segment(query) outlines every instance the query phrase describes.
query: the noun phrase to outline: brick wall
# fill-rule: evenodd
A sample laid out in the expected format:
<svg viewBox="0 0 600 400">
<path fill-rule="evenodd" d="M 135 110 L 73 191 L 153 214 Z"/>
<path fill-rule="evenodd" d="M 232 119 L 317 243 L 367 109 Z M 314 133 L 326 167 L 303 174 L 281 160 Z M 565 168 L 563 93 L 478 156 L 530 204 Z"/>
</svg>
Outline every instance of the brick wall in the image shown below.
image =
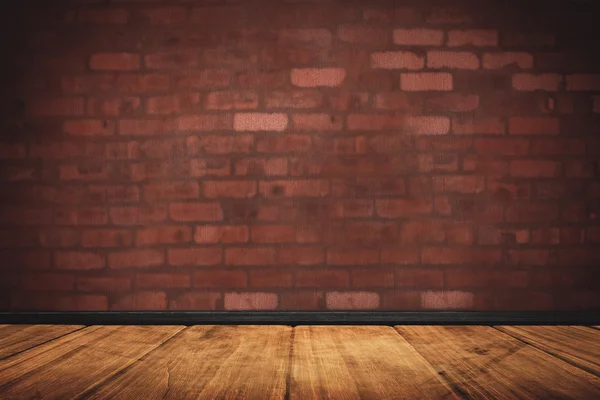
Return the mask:
<svg viewBox="0 0 600 400">
<path fill-rule="evenodd" d="M 597 23 L 591 8 L 582 2 L 402 1 L 135 1 L 32 2 L 3 14 L 2 109 L 0 147 L 0 308 L 6 310 L 273 310 L 366 309 L 565 310 L 600 308 L 600 183 L 600 76 Z"/>
</svg>

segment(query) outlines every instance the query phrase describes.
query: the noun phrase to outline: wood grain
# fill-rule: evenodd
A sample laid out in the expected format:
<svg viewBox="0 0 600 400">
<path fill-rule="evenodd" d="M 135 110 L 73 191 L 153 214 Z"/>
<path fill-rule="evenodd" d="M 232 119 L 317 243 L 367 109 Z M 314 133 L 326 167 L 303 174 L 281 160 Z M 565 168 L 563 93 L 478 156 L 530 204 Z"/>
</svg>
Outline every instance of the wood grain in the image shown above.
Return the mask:
<svg viewBox="0 0 600 400">
<path fill-rule="evenodd" d="M 23 398 L 65 399 L 74 397 L 88 389 L 93 385 L 126 367 L 164 342 L 183 328 L 174 326 L 96 326 L 86 328 L 17 355 L 0 361 L 0 399 Z"/>
<path fill-rule="evenodd" d="M 15 354 L 34 347 L 49 341 L 83 328 L 83 326 L 61 325 L 0 325 L 0 360 Z"/>
<path fill-rule="evenodd" d="M 521 340 L 566 361 L 600 377 L 600 331 L 586 327 L 570 326 L 498 326 L 496 328 Z"/>
<path fill-rule="evenodd" d="M 458 398 L 438 378 L 426 361 L 401 337 L 391 327 L 369 326 L 299 326 L 295 328 L 294 338 L 290 392 L 290 400 L 329 399 L 443 399 Z"/>
<path fill-rule="evenodd" d="M 472 399 L 596 399 L 600 398 L 600 379 L 586 372 L 490 327 L 472 326 L 395 326 L 399 333 L 422 354 L 444 379 L 460 392 Z"/>
<path fill-rule="evenodd" d="M 196 326 L 188 328 L 176 337 L 135 364 L 124 373 L 100 386 L 86 395 L 86 399 L 228 399 L 234 400 L 257 399 L 284 399 L 289 363 L 292 327 L 283 326 L 224 326 Z"/>
</svg>

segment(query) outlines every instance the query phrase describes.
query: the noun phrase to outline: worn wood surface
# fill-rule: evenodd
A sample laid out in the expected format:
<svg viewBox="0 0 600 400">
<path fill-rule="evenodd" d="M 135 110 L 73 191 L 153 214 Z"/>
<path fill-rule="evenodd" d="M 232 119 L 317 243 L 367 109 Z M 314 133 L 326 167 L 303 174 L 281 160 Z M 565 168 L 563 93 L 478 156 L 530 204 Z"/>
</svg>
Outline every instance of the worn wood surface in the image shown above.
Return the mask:
<svg viewBox="0 0 600 400">
<path fill-rule="evenodd" d="M 83 326 L 57 325 L 0 325 L 0 360 L 15 354 L 34 347 L 70 333 L 83 328 Z"/>
<path fill-rule="evenodd" d="M 397 331 L 423 355 L 443 379 L 459 392 L 472 399 L 600 399 L 600 379 L 593 375 L 490 327 L 470 326 L 396 326 Z"/>
<path fill-rule="evenodd" d="M 445 399 L 458 398 L 438 378 L 426 361 L 403 339 L 391 327 L 375 326 L 299 326 L 295 327 L 290 388 L 290 400 L 329 399 Z"/>
<path fill-rule="evenodd" d="M 572 326 L 500 326 L 496 328 L 542 350 L 566 361 L 600 377 L 600 331 L 586 327 Z"/>
<path fill-rule="evenodd" d="M 170 341 L 136 363 L 124 373 L 107 382 L 87 395 L 86 399 L 228 399 L 234 400 L 259 399 L 285 399 L 290 352 L 292 328 L 285 326 L 225 326 L 194 326 L 186 329 Z"/>
<path fill-rule="evenodd" d="M 73 398 L 109 376 L 125 368 L 155 348 L 182 329 L 182 327 L 164 326 L 96 326 L 86 328 L 14 356 L 0 361 L 0 399 L 62 399 Z"/>
<path fill-rule="evenodd" d="M 183 327 L 171 326 L 95 326 L 84 328 L 73 326 L 0 326 L 0 354 L 10 354 L 0 361 L 0 399 L 197 399 L 295 399 L 467 399 L 600 399 L 600 378 L 593 374 L 598 372 L 600 332 L 593 327 L 556 327 L 398 326 L 394 328 L 378 326 L 231 326 L 227 325 Z"/>
</svg>

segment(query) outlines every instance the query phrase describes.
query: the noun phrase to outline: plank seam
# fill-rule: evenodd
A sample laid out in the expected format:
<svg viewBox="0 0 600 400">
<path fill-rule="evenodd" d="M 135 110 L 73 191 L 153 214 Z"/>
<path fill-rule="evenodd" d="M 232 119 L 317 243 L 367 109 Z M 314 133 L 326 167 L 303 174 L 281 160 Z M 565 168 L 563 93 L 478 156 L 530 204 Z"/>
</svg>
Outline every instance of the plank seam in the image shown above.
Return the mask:
<svg viewBox="0 0 600 400">
<path fill-rule="evenodd" d="M 31 350 L 35 348 L 49 343 L 53 341 L 64 337 L 67 336 L 84 329 L 88 327 L 86 326 L 82 326 L 82 327 L 67 333 L 58 336 L 43 342 L 37 344 L 9 355 L 4 357 L 1 357 L 0 360 L 1 361 L 6 359 L 23 353 L 24 352 Z"/>
<path fill-rule="evenodd" d="M 600 378 L 600 374 L 579 365 L 574 364 L 573 362 L 552 351 L 544 349 L 531 342 L 526 339 L 516 336 L 509 332 L 504 331 L 494 325 L 492 328 L 499 332 L 500 332 L 523 343 L 552 357 L 558 360 L 566 363 L 584 372 Z"/>
<path fill-rule="evenodd" d="M 164 345 L 168 342 L 175 338 L 185 331 L 191 327 L 187 326 L 182 329 L 162 342 L 158 345 L 151 349 L 147 352 L 141 355 L 135 360 L 121 369 L 117 370 L 111 374 L 96 382 L 92 386 L 85 390 L 81 393 L 74 397 L 73 396 L 73 400 L 82 400 L 87 398 L 92 395 L 96 392 L 104 385 L 105 385 L 137 364 L 140 360 Z"/>
</svg>

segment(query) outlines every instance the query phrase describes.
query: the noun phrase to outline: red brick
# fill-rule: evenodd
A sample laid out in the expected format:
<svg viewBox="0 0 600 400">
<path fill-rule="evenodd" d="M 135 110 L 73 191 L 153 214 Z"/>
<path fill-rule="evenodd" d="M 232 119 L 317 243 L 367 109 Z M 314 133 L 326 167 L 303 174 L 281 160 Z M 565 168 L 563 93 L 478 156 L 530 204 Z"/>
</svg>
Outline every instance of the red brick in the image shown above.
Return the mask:
<svg viewBox="0 0 600 400">
<path fill-rule="evenodd" d="M 89 225 L 103 225 L 107 223 L 108 217 L 106 209 L 97 207 L 71 208 L 64 207 L 62 208 L 57 208 L 55 215 L 55 223 L 59 225 L 68 225 L 72 226 Z"/>
<path fill-rule="evenodd" d="M 74 98 L 70 97 L 40 97 L 32 100 L 27 103 L 27 110 L 30 115 L 35 116 L 79 116 L 84 114 L 85 108 L 85 103 L 84 99 L 77 97 Z"/>
<path fill-rule="evenodd" d="M 142 229 L 138 229 L 136 232 L 136 246 L 144 246 L 162 244 L 188 243 L 191 241 L 192 231 L 190 227 L 180 226 L 160 226 L 158 227 L 149 227 Z"/>
<path fill-rule="evenodd" d="M 508 162 L 501 160 L 494 160 L 484 156 L 464 156 L 462 163 L 462 170 L 466 172 L 475 172 L 479 174 L 484 175 L 487 177 L 502 177 L 507 174 L 508 166 Z"/>
<path fill-rule="evenodd" d="M 292 310 L 296 311 L 305 310 L 316 310 L 322 308 L 323 298 L 323 293 L 315 290 L 306 290 L 300 291 L 296 290 L 294 291 L 289 291 L 280 293 L 280 309 L 285 310 Z"/>
<path fill-rule="evenodd" d="M 131 232 L 123 230 L 99 229 L 83 231 L 81 238 L 81 244 L 85 247 L 127 247 L 132 244 L 133 240 Z"/>
<path fill-rule="evenodd" d="M 149 205 L 141 205 L 139 206 L 115 207 L 110 208 L 110 217 L 113 224 L 120 225 L 143 225 L 152 223 L 165 221 L 167 216 L 167 210 L 166 206 L 157 205 L 153 206 Z"/>
<path fill-rule="evenodd" d="M 201 292 L 192 292 L 181 294 L 169 302 L 169 310 L 216 310 L 218 302 L 220 302 L 222 295 L 217 293 L 203 291 Z"/>
<path fill-rule="evenodd" d="M 358 44 L 367 44 L 376 46 L 385 45 L 390 41 L 389 34 L 386 30 L 382 29 L 358 25 L 341 25 L 337 31 L 337 37 L 343 42 Z"/>
<path fill-rule="evenodd" d="M 194 287 L 199 288 L 221 288 L 225 287 L 230 288 L 243 288 L 247 287 L 248 279 L 246 271 L 240 270 L 203 269 L 194 271 Z"/>
<path fill-rule="evenodd" d="M 289 181 L 259 181 L 259 192 L 264 197 L 321 197 L 326 196 L 329 192 L 329 181 L 325 180 L 293 180 Z"/>
<path fill-rule="evenodd" d="M 283 131 L 287 128 L 288 122 L 287 115 L 280 113 L 236 113 L 234 119 L 234 131 Z"/>
<path fill-rule="evenodd" d="M 600 96 L 594 96 L 593 98 L 593 102 L 592 111 L 595 113 L 600 113 Z"/>
<path fill-rule="evenodd" d="M 514 69 L 529 69 L 533 68 L 533 57 L 531 54 L 523 52 L 499 52 L 497 53 L 484 53 L 483 55 L 482 62 L 483 68 L 491 70 L 507 68 Z M 518 90 L 523 90 L 522 88 L 527 87 L 527 79 L 524 74 L 513 75 L 513 87 Z M 533 83 L 533 78 L 529 83 Z"/>
<path fill-rule="evenodd" d="M 469 30 L 452 30 L 448 32 L 447 47 L 453 47 L 472 46 L 481 47 L 493 47 L 498 45 L 498 32 L 494 30 L 471 29 Z"/>
<path fill-rule="evenodd" d="M 295 239 L 295 227 L 287 225 L 267 225 L 263 226 L 253 226 L 251 229 L 251 240 L 256 243 L 284 243 L 293 242 Z"/>
<path fill-rule="evenodd" d="M 153 115 L 165 115 L 176 114 L 194 109 L 198 106 L 200 99 L 200 95 L 197 93 L 191 93 L 189 94 L 173 95 L 148 98 L 146 105 L 146 113 Z"/>
<path fill-rule="evenodd" d="M 68 291 L 73 290 L 75 283 L 75 278 L 73 274 L 55 273 L 37 273 L 33 274 L 26 274 L 21 277 L 21 288 L 28 291 Z"/>
<path fill-rule="evenodd" d="M 273 310 L 277 308 L 278 304 L 278 299 L 277 294 L 273 293 L 225 293 L 224 298 L 224 306 L 226 310 Z"/>
<path fill-rule="evenodd" d="M 317 91 L 305 90 L 299 91 L 273 91 L 265 93 L 265 107 L 268 109 L 309 109 L 321 106 L 323 102 L 323 95 Z"/>
<path fill-rule="evenodd" d="M 138 97 L 120 97 L 118 98 L 89 98 L 87 104 L 87 112 L 93 116 L 111 116 L 132 115 L 137 113 L 141 106 L 141 99 Z"/>
<path fill-rule="evenodd" d="M 420 70 L 424 68 L 425 64 L 424 57 L 418 55 L 412 52 L 402 51 L 389 51 L 385 52 L 376 52 L 371 55 L 371 68 L 380 69 L 392 69 L 415 70 Z"/>
<path fill-rule="evenodd" d="M 379 264 L 379 252 L 372 250 L 334 250 L 332 249 L 327 251 L 327 263 L 330 265 L 370 265 Z"/>
<path fill-rule="evenodd" d="M 371 267 L 366 269 L 353 269 L 351 272 L 351 277 L 354 288 L 390 288 L 394 287 L 394 271 L 391 269 L 381 269 L 373 270 Z"/>
<path fill-rule="evenodd" d="M 294 114 L 292 117 L 294 128 L 298 131 L 314 131 L 318 132 L 327 131 L 338 131 L 342 129 L 343 122 L 343 118 L 337 115 L 323 114 Z"/>
<path fill-rule="evenodd" d="M 203 136 L 200 138 L 201 142 L 201 147 L 203 151 L 209 154 L 221 154 L 244 153 L 248 153 L 252 147 L 254 142 L 254 139 L 252 135 L 239 135 L 235 136 Z"/>
<path fill-rule="evenodd" d="M 449 175 L 447 176 L 437 176 L 433 178 L 433 185 L 435 193 L 445 192 L 468 193 L 479 193 L 483 191 L 485 187 L 485 179 L 479 176 L 463 175 L 465 176 L 453 175 Z"/>
<path fill-rule="evenodd" d="M 201 225 L 196 228 L 194 236 L 194 241 L 199 244 L 228 243 L 246 243 L 249 239 L 249 231 L 248 227 L 243 225 L 237 226 L 231 225 L 227 226 L 213 225 Z"/>
<path fill-rule="evenodd" d="M 100 292 L 104 293 L 119 292 L 124 292 L 130 290 L 132 285 L 131 278 L 127 276 L 108 276 L 104 274 L 101 276 L 78 276 L 76 286 L 78 291 L 89 292 Z"/>
<path fill-rule="evenodd" d="M 508 47 L 523 47 L 527 46 L 536 47 L 553 47 L 556 41 L 553 33 L 537 31 L 531 32 L 526 32 L 512 31 L 510 32 L 506 32 L 502 37 L 502 45 Z"/>
<path fill-rule="evenodd" d="M 296 276 L 296 287 L 327 288 L 348 288 L 350 283 L 348 270 L 333 270 L 329 269 L 325 270 L 317 269 L 309 269 L 305 268 L 297 271 Z"/>
<path fill-rule="evenodd" d="M 90 63 L 90 67 L 92 70 L 105 71 L 134 71 L 140 69 L 140 57 L 138 54 L 126 53 L 98 53 L 91 56 Z"/>
<path fill-rule="evenodd" d="M 212 199 L 217 198 L 253 198 L 257 193 L 257 186 L 255 181 L 203 181 L 203 193 L 204 197 Z"/>
<path fill-rule="evenodd" d="M 529 143 L 527 140 L 519 139 L 511 139 L 484 138 L 475 140 L 475 150 L 478 154 L 487 155 L 503 155 L 507 156 L 526 155 L 529 150 Z"/>
<path fill-rule="evenodd" d="M 480 62 L 477 56 L 473 53 L 464 51 L 460 52 L 438 51 L 431 51 L 427 53 L 427 68 L 442 69 L 446 68 L 455 69 L 477 70 L 480 66 Z"/>
<path fill-rule="evenodd" d="M 79 295 L 51 293 L 37 293 L 35 297 L 27 293 L 15 293 L 11 298 L 11 307 L 16 310 L 39 311 L 106 311 L 108 308 L 108 301 L 106 296 L 94 295 Z"/>
<path fill-rule="evenodd" d="M 552 161 L 530 160 L 515 160 L 510 162 L 509 167 L 509 172 L 511 176 L 517 177 L 534 178 L 557 177 L 561 175 L 561 166 L 559 162 Z"/>
<path fill-rule="evenodd" d="M 554 135 L 558 135 L 560 132 L 559 120 L 555 118 L 545 117 L 514 117 L 509 119 L 509 133 L 512 134 L 535 135 L 539 134 Z"/>
<path fill-rule="evenodd" d="M 425 247 L 422 251 L 422 262 L 425 264 L 432 264 L 449 265 L 453 264 L 462 265 L 476 265 L 485 266 L 494 265 L 500 262 L 501 258 L 501 254 L 500 250 L 492 249 L 480 249 L 469 247 Z"/>
<path fill-rule="evenodd" d="M 443 225 L 442 221 L 436 220 L 410 220 L 403 223 L 400 228 L 400 232 L 399 243 L 406 245 L 411 245 L 423 243 L 439 243 L 444 241 L 445 237 L 444 225 Z"/>
<path fill-rule="evenodd" d="M 572 178 L 593 178 L 595 171 L 595 164 L 590 161 L 565 161 L 563 163 L 565 171 L 565 176 Z"/>
<path fill-rule="evenodd" d="M 229 86 L 231 82 L 231 72 L 225 69 L 210 69 L 198 70 L 194 69 L 192 73 L 189 73 L 177 80 L 176 86 L 180 89 L 188 89 L 225 88 Z"/>
<path fill-rule="evenodd" d="M 203 115 L 191 115 L 181 116 L 176 119 L 175 125 L 179 131 L 188 131 L 203 132 L 216 131 L 231 130 L 233 126 L 232 117 L 228 114 L 207 114 Z"/>
<path fill-rule="evenodd" d="M 468 11 L 464 8 L 447 6 L 449 7 L 436 7 L 429 11 L 426 20 L 427 24 L 438 25 L 470 24 L 474 22 L 475 15 L 472 11 Z"/>
<path fill-rule="evenodd" d="M 200 191 L 198 184 L 195 182 L 165 182 L 163 183 L 156 183 L 144 185 L 144 196 L 145 200 L 152 202 L 158 201 L 188 199 L 194 199 L 199 197 Z"/>
<path fill-rule="evenodd" d="M 102 136 L 113 135 L 115 132 L 115 121 L 87 119 L 81 120 L 69 120 L 64 122 L 63 130 L 67 135 L 80 136 Z"/>
<path fill-rule="evenodd" d="M 247 266 L 274 265 L 276 262 L 276 252 L 275 248 L 257 248 L 259 247 L 251 248 L 230 248 L 225 249 L 225 262 L 227 265 L 242 266 Z"/>
<path fill-rule="evenodd" d="M 150 24 L 157 25 L 166 25 L 183 23 L 186 19 L 187 15 L 186 9 L 182 7 L 159 7 L 155 8 L 151 8 L 139 10 L 139 12 L 143 17 L 147 19 Z"/>
<path fill-rule="evenodd" d="M 108 257 L 108 264 L 110 269 L 117 269 L 138 268 L 159 266 L 163 265 L 165 260 L 164 251 L 147 249 L 149 250 L 129 250 L 110 253 Z"/>
<path fill-rule="evenodd" d="M 443 291 L 438 292 L 434 291 L 429 291 L 421 294 L 421 304 L 423 309 L 437 309 L 441 310 L 456 309 L 472 309 L 474 305 L 474 297 L 473 293 L 457 291 Z"/>
<path fill-rule="evenodd" d="M 412 217 L 416 215 L 424 215 L 431 214 L 432 210 L 432 201 L 425 201 L 417 199 L 386 199 L 384 200 L 376 200 L 376 205 L 377 215 L 384 218 L 399 218 Z"/>
<path fill-rule="evenodd" d="M 116 86 L 119 92 L 124 93 L 138 93 L 159 92 L 168 90 L 170 85 L 170 80 L 168 75 L 156 74 L 121 74 L 117 77 Z"/>
<path fill-rule="evenodd" d="M 104 8 L 102 9 L 94 9 L 80 10 L 78 13 L 78 22 L 88 24 L 126 24 L 128 21 L 128 13 L 126 10 L 117 8 Z"/>
<path fill-rule="evenodd" d="M 221 264 L 222 260 L 222 252 L 220 248 L 192 248 L 189 247 L 185 248 L 172 248 L 167 251 L 167 256 L 168 264 L 174 266 L 209 266 Z"/>
<path fill-rule="evenodd" d="M 374 211 L 373 200 L 355 199 L 353 200 L 340 200 L 331 203 L 329 216 L 335 218 L 352 218 L 369 217 L 373 215 Z"/>
<path fill-rule="evenodd" d="M 287 175 L 288 169 L 288 160 L 285 158 L 245 158 L 237 161 L 235 164 L 235 175 L 242 176 L 254 175 L 275 176 Z"/>
<path fill-rule="evenodd" d="M 167 298 L 165 292 L 138 292 L 124 296 L 119 299 L 110 307 L 111 311 L 126 310 L 165 310 L 167 306 Z"/>
<path fill-rule="evenodd" d="M 444 32 L 440 30 L 423 28 L 416 28 L 412 29 L 393 29 L 393 43 L 396 45 L 419 46 L 441 46 L 444 39 Z"/>
<path fill-rule="evenodd" d="M 191 282 L 190 275 L 186 273 L 176 273 L 171 272 L 167 273 L 139 273 L 136 277 L 136 288 L 146 289 L 169 288 L 186 288 L 191 286 Z"/>
<path fill-rule="evenodd" d="M 223 219 L 223 212 L 220 204 L 212 202 L 184 202 L 180 203 L 172 203 L 169 207 L 169 214 L 174 221 L 182 222 L 203 221 L 211 222 L 214 221 L 219 221 Z"/>
<path fill-rule="evenodd" d="M 346 77 L 346 71 L 341 68 L 306 68 L 302 69 L 294 68 L 291 72 L 291 81 L 293 85 L 300 87 L 332 87 L 341 86 Z"/>
<path fill-rule="evenodd" d="M 568 91 L 600 91 L 600 74 L 574 74 L 572 75 L 568 75 L 566 79 L 567 85 L 566 87 Z"/>
<path fill-rule="evenodd" d="M 256 142 L 256 151 L 263 153 L 291 153 L 305 151 L 311 147 L 312 143 L 312 138 L 308 135 L 286 134 L 287 135 L 270 136 L 262 138 Z"/>
<path fill-rule="evenodd" d="M 449 91 L 453 90 L 453 79 L 451 74 L 444 72 L 425 72 L 421 73 L 402 73 L 400 76 L 400 90 L 413 92 L 426 91 Z"/>
<path fill-rule="evenodd" d="M 473 111 L 478 108 L 480 103 L 478 95 L 470 94 L 441 93 L 439 94 L 433 94 L 425 97 L 423 103 L 423 108 L 424 112 L 428 113 L 455 112 L 459 113 L 464 112 Z"/>
<path fill-rule="evenodd" d="M 356 291 L 358 292 L 332 292 L 326 293 L 326 305 L 329 310 L 360 310 L 377 309 L 380 304 L 379 294 L 371 292 Z"/>
<path fill-rule="evenodd" d="M 509 250 L 507 256 L 507 264 L 517 266 L 543 266 L 549 264 L 550 255 L 550 251 L 547 249 L 527 249 L 523 250 Z"/>
<path fill-rule="evenodd" d="M 249 286 L 253 288 L 289 288 L 293 286 L 293 277 L 292 272 L 278 269 L 260 269 L 249 271 Z"/>
<path fill-rule="evenodd" d="M 558 217 L 559 212 L 557 204 L 547 203 L 521 202 L 519 203 L 514 203 L 508 206 L 505 213 L 507 222 L 518 222 L 522 223 L 535 222 L 542 222 L 555 221 Z"/>
<path fill-rule="evenodd" d="M 300 247 L 281 247 L 278 254 L 278 263 L 285 265 L 311 265 L 324 263 L 325 259 L 325 253 L 323 249 L 319 247 L 309 247 L 304 246 Z"/>
<path fill-rule="evenodd" d="M 561 75 L 548 73 L 538 74 L 519 73 L 513 75 L 512 82 L 512 86 L 515 90 L 522 91 L 536 91 L 540 90 L 552 92 L 558 91 L 562 81 Z"/>
<path fill-rule="evenodd" d="M 382 264 L 404 265 L 408 265 L 415 264 L 419 262 L 420 258 L 419 250 L 416 248 L 396 248 L 392 249 L 382 249 L 381 254 L 381 260 Z"/>
<path fill-rule="evenodd" d="M 239 110 L 254 109 L 258 107 L 259 101 L 258 95 L 256 91 L 248 90 L 242 90 L 240 91 L 218 91 L 207 93 L 205 100 L 205 108 L 209 110 L 231 110 L 235 109 Z"/>
<path fill-rule="evenodd" d="M 55 267 L 60 270 L 92 270 L 105 268 L 106 264 L 105 256 L 97 253 L 89 252 L 77 252 L 74 251 L 70 252 L 59 252 L 55 254 Z"/>
<path fill-rule="evenodd" d="M 378 130 L 403 129 L 407 134 L 424 135 L 437 135 L 449 133 L 450 127 L 450 120 L 446 117 L 427 116 L 413 117 L 401 117 L 382 115 L 356 114 L 352 114 L 347 116 L 347 125 L 349 130 Z"/>
<path fill-rule="evenodd" d="M 411 288 L 434 289 L 442 289 L 443 283 L 443 274 L 441 270 L 433 269 L 417 269 L 397 268 L 395 275 L 395 284 L 397 288 Z"/>
<path fill-rule="evenodd" d="M 474 117 L 470 115 L 468 116 L 453 117 L 452 122 L 452 132 L 456 134 L 480 134 L 484 135 L 489 134 L 505 134 L 505 124 L 500 118 L 492 117 Z"/>
</svg>

